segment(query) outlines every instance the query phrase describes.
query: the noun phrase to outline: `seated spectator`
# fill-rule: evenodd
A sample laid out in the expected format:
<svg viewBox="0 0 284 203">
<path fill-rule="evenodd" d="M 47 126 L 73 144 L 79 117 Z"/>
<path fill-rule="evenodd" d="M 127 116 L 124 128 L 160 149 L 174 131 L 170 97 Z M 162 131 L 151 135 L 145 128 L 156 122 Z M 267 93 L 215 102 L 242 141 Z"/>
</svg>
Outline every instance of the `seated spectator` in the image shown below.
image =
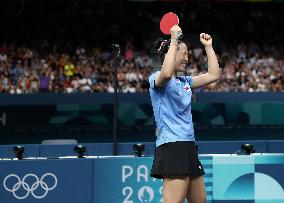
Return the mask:
<svg viewBox="0 0 284 203">
<path fill-rule="evenodd" d="M 67 76 L 73 76 L 74 74 L 75 68 L 71 61 L 68 59 L 67 60 L 67 61 L 64 67 L 64 75 Z"/>
<path fill-rule="evenodd" d="M 91 78 L 87 77 L 84 77 L 80 79 L 79 82 L 80 88 L 80 92 L 87 93 L 87 92 L 91 92 L 92 88 L 92 83 Z"/>
<path fill-rule="evenodd" d="M 47 93 L 49 90 L 49 78 L 45 72 L 42 72 L 42 73 L 39 79 L 39 91 L 42 93 Z"/>
</svg>

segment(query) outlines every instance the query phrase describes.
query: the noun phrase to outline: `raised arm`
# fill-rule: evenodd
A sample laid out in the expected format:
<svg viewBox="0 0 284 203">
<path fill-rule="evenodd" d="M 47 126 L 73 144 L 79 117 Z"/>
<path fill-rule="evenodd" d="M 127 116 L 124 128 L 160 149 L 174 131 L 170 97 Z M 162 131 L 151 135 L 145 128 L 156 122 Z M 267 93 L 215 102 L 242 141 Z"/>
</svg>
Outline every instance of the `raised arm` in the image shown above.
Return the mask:
<svg viewBox="0 0 284 203">
<path fill-rule="evenodd" d="M 220 78 L 220 71 L 218 61 L 215 53 L 212 46 L 212 39 L 210 35 L 203 33 L 200 34 L 200 39 L 201 43 L 205 46 L 206 53 L 208 58 L 208 73 L 199 75 L 200 76 L 194 76 L 192 79 L 192 88 L 196 88 L 201 87 L 207 85 L 216 81 Z"/>
<path fill-rule="evenodd" d="M 182 32 L 180 27 L 176 25 L 171 28 L 171 40 L 169 48 L 167 53 L 166 54 L 163 62 L 161 71 L 157 77 L 155 81 L 155 86 L 158 87 L 162 87 L 166 84 L 168 80 L 170 80 L 174 72 L 176 56 L 177 51 L 178 47 L 177 41 L 179 32 Z"/>
</svg>

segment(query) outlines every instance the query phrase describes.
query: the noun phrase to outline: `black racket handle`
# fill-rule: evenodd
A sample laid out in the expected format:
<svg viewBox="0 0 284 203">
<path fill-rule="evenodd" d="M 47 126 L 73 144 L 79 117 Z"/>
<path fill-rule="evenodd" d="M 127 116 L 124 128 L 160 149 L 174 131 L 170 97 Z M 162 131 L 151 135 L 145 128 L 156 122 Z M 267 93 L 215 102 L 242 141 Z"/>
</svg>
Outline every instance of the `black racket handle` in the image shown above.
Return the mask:
<svg viewBox="0 0 284 203">
<path fill-rule="evenodd" d="M 178 34 L 178 40 L 181 40 L 183 38 L 183 34 L 184 33 L 180 32 Z"/>
</svg>

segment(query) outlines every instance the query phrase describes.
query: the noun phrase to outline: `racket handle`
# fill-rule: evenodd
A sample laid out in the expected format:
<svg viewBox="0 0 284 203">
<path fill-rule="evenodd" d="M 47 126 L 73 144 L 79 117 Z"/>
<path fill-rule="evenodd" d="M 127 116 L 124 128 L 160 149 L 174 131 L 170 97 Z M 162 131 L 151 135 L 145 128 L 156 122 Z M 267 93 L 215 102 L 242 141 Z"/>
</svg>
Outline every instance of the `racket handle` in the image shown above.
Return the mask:
<svg viewBox="0 0 284 203">
<path fill-rule="evenodd" d="M 184 33 L 180 32 L 178 34 L 178 40 L 181 40 L 183 38 L 183 34 Z"/>
</svg>

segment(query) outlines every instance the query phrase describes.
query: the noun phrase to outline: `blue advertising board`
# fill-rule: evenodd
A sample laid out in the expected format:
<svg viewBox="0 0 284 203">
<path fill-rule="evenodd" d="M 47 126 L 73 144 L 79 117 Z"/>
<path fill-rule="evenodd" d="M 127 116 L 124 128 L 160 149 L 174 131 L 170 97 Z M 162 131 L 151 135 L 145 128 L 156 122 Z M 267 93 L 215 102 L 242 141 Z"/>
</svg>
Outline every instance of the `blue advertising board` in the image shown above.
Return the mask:
<svg viewBox="0 0 284 203">
<path fill-rule="evenodd" d="M 155 203 L 162 202 L 162 180 L 151 178 L 150 175 L 153 157 L 136 157 L 128 156 L 104 157 L 77 159 L 37 160 L 0 160 L 0 203 L 35 203 L 39 202 L 46 203 L 60 203 L 64 202 L 73 203 L 141 203 L 150 202 Z M 207 197 L 207 202 L 222 203 L 238 202 L 261 203 L 284 203 L 284 154 L 275 154 L 235 155 L 224 155 L 201 155 L 200 159 L 206 173 L 204 177 Z"/>
<path fill-rule="evenodd" d="M 92 203 L 92 191 L 93 183 L 91 178 L 93 173 L 93 160 L 79 160 L 81 161 L 73 160 L 20 160 L 18 161 L 0 161 L 0 178 L 1 182 L 0 189 L 0 203 L 34 203 L 38 202 L 45 203 L 61 203 L 65 202 L 72 203 L 78 203 L 83 201 L 85 203 Z"/>
<path fill-rule="evenodd" d="M 94 185 L 94 202 L 112 202 L 127 203 L 162 202 L 162 181 L 159 179 L 151 178 L 150 175 L 153 159 L 152 157 L 136 158 L 132 158 L 116 158 L 98 159 L 94 161 L 94 183 L 99 183 Z M 207 198 L 209 203 L 212 198 L 212 161 L 212 157 L 200 157 L 206 173 L 205 179 Z"/>
<path fill-rule="evenodd" d="M 256 203 L 284 203 L 284 162 L 284 155 L 273 155 L 265 154 L 267 155 L 251 156 L 241 156 L 233 155 L 213 156 L 213 196 L 214 202 L 243 202 L 241 201 Z"/>
</svg>

